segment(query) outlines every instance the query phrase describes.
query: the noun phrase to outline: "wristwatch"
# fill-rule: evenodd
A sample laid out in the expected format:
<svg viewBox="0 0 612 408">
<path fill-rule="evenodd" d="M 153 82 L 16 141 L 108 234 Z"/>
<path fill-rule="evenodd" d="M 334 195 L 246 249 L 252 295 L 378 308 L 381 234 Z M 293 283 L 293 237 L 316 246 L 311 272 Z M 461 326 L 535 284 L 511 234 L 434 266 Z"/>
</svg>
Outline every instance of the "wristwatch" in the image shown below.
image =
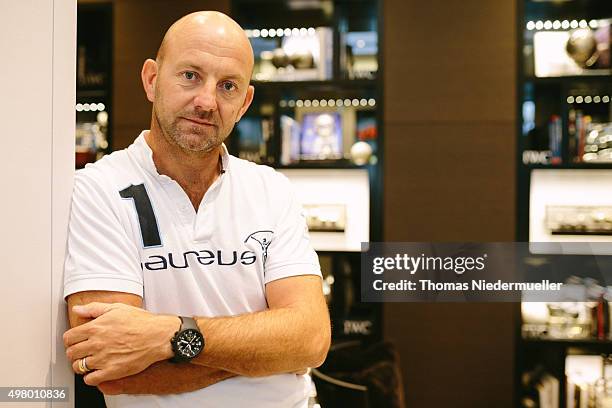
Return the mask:
<svg viewBox="0 0 612 408">
<path fill-rule="evenodd" d="M 175 356 L 169 360 L 176 363 L 187 362 L 199 355 L 205 347 L 205 340 L 203 335 L 200 331 L 195 320 L 190 317 L 178 316 L 181 320 L 181 325 L 179 329 L 171 339 L 171 346 Z"/>
</svg>

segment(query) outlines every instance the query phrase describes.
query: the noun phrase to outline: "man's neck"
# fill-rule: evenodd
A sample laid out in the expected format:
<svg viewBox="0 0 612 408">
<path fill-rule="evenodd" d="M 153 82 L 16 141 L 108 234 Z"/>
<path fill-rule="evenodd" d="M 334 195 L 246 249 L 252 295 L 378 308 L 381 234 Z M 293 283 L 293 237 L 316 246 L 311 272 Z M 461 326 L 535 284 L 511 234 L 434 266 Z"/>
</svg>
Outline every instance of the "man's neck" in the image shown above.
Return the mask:
<svg viewBox="0 0 612 408">
<path fill-rule="evenodd" d="M 211 152 L 194 154 L 183 150 L 179 147 L 168 142 L 158 129 L 153 128 L 144 134 L 145 139 L 153 153 L 153 160 L 159 174 L 165 175 L 176 181 L 183 189 L 188 196 L 193 206 L 197 210 L 200 203 L 208 189 L 221 174 L 222 165 L 221 160 L 222 148 L 213 149 Z"/>
</svg>

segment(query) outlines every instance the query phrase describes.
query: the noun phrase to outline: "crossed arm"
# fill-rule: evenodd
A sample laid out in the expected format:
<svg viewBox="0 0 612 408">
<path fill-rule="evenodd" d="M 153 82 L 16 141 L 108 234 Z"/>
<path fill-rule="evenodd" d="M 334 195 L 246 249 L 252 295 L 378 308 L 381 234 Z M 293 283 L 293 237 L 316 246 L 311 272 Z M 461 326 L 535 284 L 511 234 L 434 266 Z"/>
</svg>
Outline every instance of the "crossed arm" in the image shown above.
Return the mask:
<svg viewBox="0 0 612 408">
<path fill-rule="evenodd" d="M 70 323 L 73 328 L 64 334 L 67 355 L 76 369 L 79 358 L 87 357 L 87 366 L 95 370 L 85 375 L 85 383 L 95 385 L 105 394 L 162 394 L 186 392 L 202 388 L 236 375 L 249 376 L 261 376 L 298 371 L 320 365 L 325 358 L 330 342 L 330 327 L 328 311 L 322 294 L 320 278 L 316 276 L 296 276 L 271 282 L 265 287 L 269 310 L 237 316 L 213 318 L 197 317 L 196 321 L 206 340 L 205 348 L 202 354 L 187 364 L 175 364 L 167 362 L 172 355 L 170 339 L 179 328 L 180 322 L 176 316 L 152 314 L 142 309 L 142 299 L 138 296 L 115 292 L 80 292 L 68 297 Z"/>
</svg>

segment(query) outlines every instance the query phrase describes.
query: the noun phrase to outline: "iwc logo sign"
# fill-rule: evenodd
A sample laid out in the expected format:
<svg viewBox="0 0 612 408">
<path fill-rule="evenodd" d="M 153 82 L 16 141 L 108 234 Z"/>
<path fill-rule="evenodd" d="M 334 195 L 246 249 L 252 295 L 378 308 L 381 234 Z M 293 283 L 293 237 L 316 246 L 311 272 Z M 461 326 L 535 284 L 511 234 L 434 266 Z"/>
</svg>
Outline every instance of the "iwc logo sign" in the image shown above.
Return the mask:
<svg viewBox="0 0 612 408">
<path fill-rule="evenodd" d="M 262 231 L 257 231 L 251 234 L 245 239 L 244 243 L 248 243 L 249 240 L 253 240 L 257 242 L 261 246 L 263 258 L 263 263 L 265 264 L 267 257 L 267 251 L 272 239 L 274 232 L 270 230 L 260 230 Z"/>
</svg>

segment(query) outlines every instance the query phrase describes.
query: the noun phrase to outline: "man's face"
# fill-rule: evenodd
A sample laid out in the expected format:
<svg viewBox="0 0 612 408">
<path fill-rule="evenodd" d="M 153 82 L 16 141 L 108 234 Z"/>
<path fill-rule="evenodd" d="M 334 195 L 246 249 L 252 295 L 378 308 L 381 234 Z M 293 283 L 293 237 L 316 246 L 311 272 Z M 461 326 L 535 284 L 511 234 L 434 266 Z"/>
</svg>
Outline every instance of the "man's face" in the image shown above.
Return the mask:
<svg viewBox="0 0 612 408">
<path fill-rule="evenodd" d="M 153 102 L 153 113 L 162 133 L 169 143 L 177 145 L 185 151 L 194 152 L 210 152 L 224 141 L 244 112 L 245 99 L 249 90 L 249 79 L 251 68 L 248 58 L 239 48 L 217 46 L 211 39 L 192 35 L 169 44 L 163 60 L 158 63 L 158 70 L 155 82 L 155 96 Z"/>
</svg>

